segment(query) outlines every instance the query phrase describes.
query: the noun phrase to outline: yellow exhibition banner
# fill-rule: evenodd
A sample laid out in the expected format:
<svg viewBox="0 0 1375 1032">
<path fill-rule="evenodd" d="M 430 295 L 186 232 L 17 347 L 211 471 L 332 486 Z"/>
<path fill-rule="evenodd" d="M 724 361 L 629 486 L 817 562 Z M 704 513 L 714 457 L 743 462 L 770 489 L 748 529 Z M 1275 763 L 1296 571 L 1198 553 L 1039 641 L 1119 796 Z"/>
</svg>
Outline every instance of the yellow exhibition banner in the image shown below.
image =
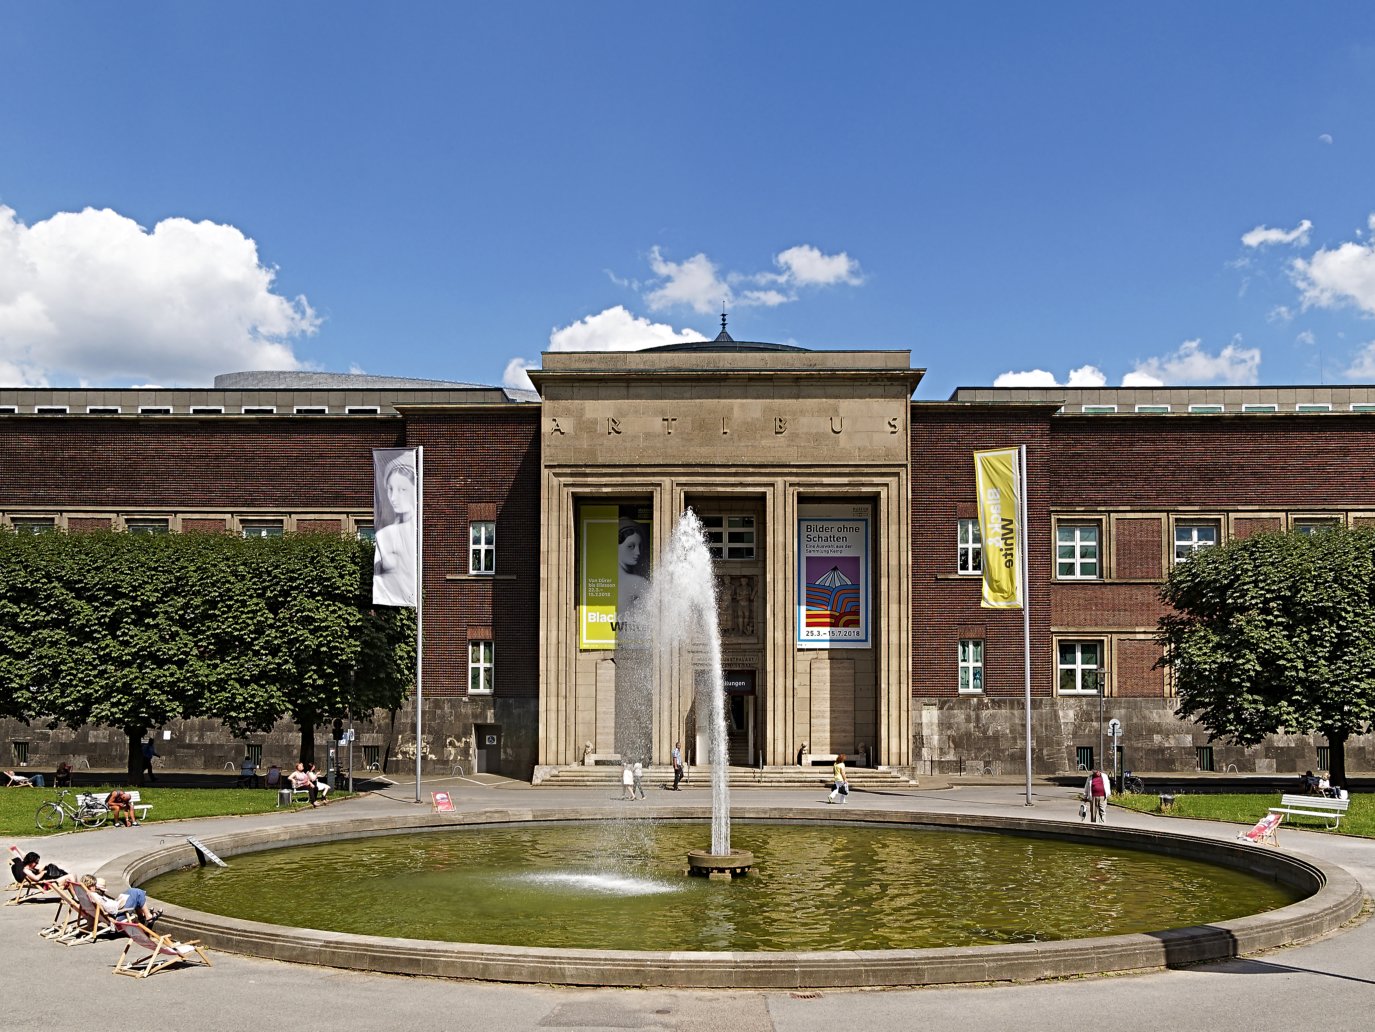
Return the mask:
<svg viewBox="0 0 1375 1032">
<path fill-rule="evenodd" d="M 974 452 L 983 569 L 982 608 L 1019 609 L 1023 604 L 1020 561 L 1021 533 L 1019 522 L 1019 502 L 1018 450 L 1013 448 Z"/>
</svg>

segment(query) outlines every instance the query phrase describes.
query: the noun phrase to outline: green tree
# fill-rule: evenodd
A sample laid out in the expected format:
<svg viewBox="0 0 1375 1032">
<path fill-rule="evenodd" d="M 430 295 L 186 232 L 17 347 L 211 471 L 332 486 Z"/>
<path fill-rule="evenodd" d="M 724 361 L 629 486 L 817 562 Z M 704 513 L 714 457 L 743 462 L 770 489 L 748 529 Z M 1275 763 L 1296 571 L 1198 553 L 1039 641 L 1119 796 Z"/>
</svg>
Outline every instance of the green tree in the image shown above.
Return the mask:
<svg viewBox="0 0 1375 1032">
<path fill-rule="evenodd" d="M 1367 732 L 1375 715 L 1375 531 L 1337 529 L 1317 534 L 1261 534 L 1197 553 L 1173 569 L 1160 597 L 1173 611 L 1160 620 L 1158 638 L 1164 649 L 1162 663 L 1173 671 L 1181 715 L 1202 723 L 1212 735 L 1249 746 L 1274 733 L 1322 734 L 1329 743 L 1331 778 L 1338 783 L 1346 782 L 1344 747 L 1348 737 Z"/>
</svg>

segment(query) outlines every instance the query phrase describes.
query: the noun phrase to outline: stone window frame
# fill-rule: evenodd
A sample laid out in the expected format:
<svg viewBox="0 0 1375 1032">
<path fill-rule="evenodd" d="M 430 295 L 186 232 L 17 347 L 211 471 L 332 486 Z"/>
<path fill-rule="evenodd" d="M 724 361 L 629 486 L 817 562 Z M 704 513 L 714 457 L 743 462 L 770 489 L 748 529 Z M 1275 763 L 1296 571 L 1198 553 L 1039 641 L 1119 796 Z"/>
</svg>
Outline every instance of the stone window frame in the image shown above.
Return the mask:
<svg viewBox="0 0 1375 1032">
<path fill-rule="evenodd" d="M 1344 512 L 1306 512 L 1288 514 L 1287 529 L 1295 533 L 1311 534 L 1323 529 L 1333 529 L 1346 526 L 1346 517 Z"/>
<path fill-rule="evenodd" d="M 253 516 L 251 517 L 239 517 L 234 520 L 236 533 L 243 538 L 269 538 L 280 537 L 288 532 L 287 521 L 285 517 L 270 516 Z M 263 533 L 249 533 L 250 529 L 266 531 Z M 277 533 L 271 533 L 274 528 Z"/>
<path fill-rule="evenodd" d="M 467 682 L 469 695 L 491 695 L 494 691 L 495 652 L 493 639 L 489 637 L 475 638 L 468 639 L 468 677 Z M 474 687 L 474 674 L 478 677 L 479 687 Z"/>
<path fill-rule="evenodd" d="M 122 414 L 122 407 L 118 405 L 88 405 L 85 410 L 86 415 L 118 415 Z"/>
<path fill-rule="evenodd" d="M 17 533 L 52 533 L 65 527 L 65 522 L 58 514 L 36 513 L 23 513 L 9 516 L 7 522 L 11 529 Z"/>
<path fill-rule="evenodd" d="M 980 524 L 978 518 L 957 518 L 957 575 L 966 576 L 982 576 L 982 545 Z M 967 529 L 972 533 L 966 534 Z"/>
<path fill-rule="evenodd" d="M 165 535 L 176 532 L 170 516 L 144 515 L 124 516 L 121 520 L 124 531 L 133 534 Z"/>
<path fill-rule="evenodd" d="M 699 514 L 708 543 L 708 551 L 714 561 L 725 562 L 754 562 L 758 556 L 758 526 L 755 513 L 746 513 L 718 511 Z M 733 535 L 738 536 L 739 540 L 731 541 Z M 732 521 L 739 521 L 736 526 L 732 526 Z"/>
<path fill-rule="evenodd" d="M 1168 569 L 1185 561 L 1202 548 L 1220 546 L 1226 542 L 1227 526 L 1228 522 L 1221 513 L 1177 513 L 1170 516 L 1169 551 L 1168 560 L 1165 568 Z M 1212 545 L 1198 543 L 1196 534 L 1188 544 L 1193 544 L 1187 555 L 1179 555 L 1181 529 L 1190 527 L 1201 528 L 1206 526 L 1211 527 L 1215 532 L 1215 539 Z"/>
<path fill-rule="evenodd" d="M 495 519 L 470 520 L 469 527 L 468 571 L 470 575 L 485 576 L 494 576 L 496 572 L 496 551 L 497 543 Z"/>
<path fill-rule="evenodd" d="M 1106 558 L 1109 553 L 1107 538 L 1107 521 L 1101 515 L 1087 514 L 1060 514 L 1053 518 L 1053 545 L 1054 580 L 1068 582 L 1103 581 L 1107 579 Z M 1061 528 L 1094 529 L 1096 539 L 1094 543 L 1097 553 L 1095 561 L 1096 570 L 1091 575 L 1080 572 L 1089 561 L 1081 556 L 1086 543 L 1077 532 L 1073 541 L 1066 543 L 1061 541 Z M 1062 560 L 1060 550 L 1063 543 L 1074 548 L 1074 555 L 1070 560 Z M 1073 563 L 1074 572 L 1062 573 L 1061 562 L 1066 561 Z"/>
<path fill-rule="evenodd" d="M 1055 637 L 1054 646 L 1055 678 L 1055 695 L 1069 697 L 1097 697 L 1100 693 L 1100 686 L 1089 688 L 1082 687 L 1085 671 L 1108 670 L 1107 661 L 1108 638 L 1104 635 L 1082 634 L 1067 634 Z M 1083 650 L 1085 646 L 1094 646 L 1097 650 L 1097 660 L 1091 665 L 1083 663 Z M 1075 684 L 1081 686 L 1070 689 L 1063 688 L 1063 674 L 1070 670 L 1074 671 Z M 1068 647 L 1075 650 L 1075 662 L 1065 664 L 1063 650 Z M 1106 696 L 1108 687 L 1106 683 L 1101 687 Z M 1110 675 L 1105 675 L 1105 683 Z"/>
<path fill-rule="evenodd" d="M 957 688 L 960 695 L 982 695 L 985 690 L 985 667 L 984 663 L 985 638 L 959 638 L 957 660 L 958 673 Z"/>
</svg>

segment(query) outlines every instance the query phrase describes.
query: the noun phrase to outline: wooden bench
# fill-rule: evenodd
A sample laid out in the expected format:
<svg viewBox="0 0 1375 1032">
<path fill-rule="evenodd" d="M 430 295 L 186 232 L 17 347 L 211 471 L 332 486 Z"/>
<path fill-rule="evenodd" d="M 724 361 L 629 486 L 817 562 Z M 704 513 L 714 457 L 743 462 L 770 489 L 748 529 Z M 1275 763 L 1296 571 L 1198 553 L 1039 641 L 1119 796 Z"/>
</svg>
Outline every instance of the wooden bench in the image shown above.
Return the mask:
<svg viewBox="0 0 1375 1032">
<path fill-rule="evenodd" d="M 79 809 L 108 809 L 106 802 L 107 794 L 78 794 L 77 799 L 77 805 Z M 148 811 L 152 809 L 152 804 L 142 804 L 139 791 L 132 790 L 128 792 L 130 799 L 130 806 L 135 812 L 140 822 L 146 820 Z"/>
<path fill-rule="evenodd" d="M 1288 816 L 1308 816 L 1322 818 L 1331 821 L 1330 830 L 1337 830 L 1342 815 L 1346 813 L 1351 800 L 1293 794 L 1283 794 L 1279 807 L 1270 807 L 1269 812 L 1282 814 Z"/>
</svg>

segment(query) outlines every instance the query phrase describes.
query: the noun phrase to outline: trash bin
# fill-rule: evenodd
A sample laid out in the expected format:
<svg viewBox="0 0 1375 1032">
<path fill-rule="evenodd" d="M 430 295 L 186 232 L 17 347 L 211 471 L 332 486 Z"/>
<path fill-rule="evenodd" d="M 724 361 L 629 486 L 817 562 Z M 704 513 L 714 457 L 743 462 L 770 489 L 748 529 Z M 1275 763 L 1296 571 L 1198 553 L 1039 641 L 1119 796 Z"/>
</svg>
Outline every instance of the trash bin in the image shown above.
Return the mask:
<svg viewBox="0 0 1375 1032">
<path fill-rule="evenodd" d="M 292 802 L 292 791 L 290 787 L 279 788 L 278 797 L 278 806 L 290 806 Z"/>
</svg>

